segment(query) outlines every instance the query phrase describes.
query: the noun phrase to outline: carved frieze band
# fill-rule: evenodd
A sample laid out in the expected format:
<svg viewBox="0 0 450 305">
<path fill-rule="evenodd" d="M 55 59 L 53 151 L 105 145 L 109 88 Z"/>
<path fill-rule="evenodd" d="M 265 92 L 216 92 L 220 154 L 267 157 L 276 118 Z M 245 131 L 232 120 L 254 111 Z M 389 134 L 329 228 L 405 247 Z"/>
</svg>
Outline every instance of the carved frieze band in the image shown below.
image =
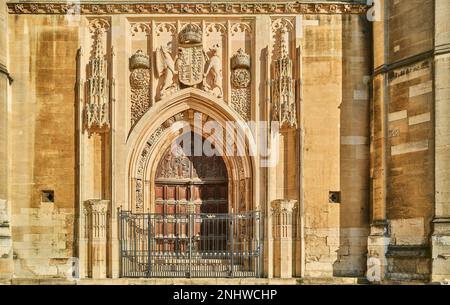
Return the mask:
<svg viewBox="0 0 450 305">
<path fill-rule="evenodd" d="M 257 2 L 250 3 L 228 2 L 195 3 L 177 2 L 172 3 L 162 2 L 142 2 L 122 4 L 118 3 L 68 3 L 67 1 L 59 3 L 22 3 L 12 2 L 7 4 L 9 13 L 14 14 L 87 14 L 91 15 L 102 14 L 211 14 L 209 13 L 218 14 L 362 14 L 366 13 L 368 7 L 363 4 L 335 3 L 311 3 L 289 2 L 269 2 L 265 3 Z"/>
</svg>

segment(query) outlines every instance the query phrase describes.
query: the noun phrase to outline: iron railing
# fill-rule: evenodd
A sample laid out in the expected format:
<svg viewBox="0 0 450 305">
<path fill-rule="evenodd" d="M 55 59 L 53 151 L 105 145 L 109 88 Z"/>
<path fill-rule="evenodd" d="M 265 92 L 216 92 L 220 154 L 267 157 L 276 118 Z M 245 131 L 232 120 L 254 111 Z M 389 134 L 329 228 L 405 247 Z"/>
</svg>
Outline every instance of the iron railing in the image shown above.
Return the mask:
<svg viewBox="0 0 450 305">
<path fill-rule="evenodd" d="M 127 211 L 119 211 L 119 220 L 121 276 L 138 278 L 151 277 L 260 277 L 262 268 L 262 217 L 258 211 L 235 214 L 173 214 L 167 215 L 146 213 L 138 214 Z"/>
</svg>

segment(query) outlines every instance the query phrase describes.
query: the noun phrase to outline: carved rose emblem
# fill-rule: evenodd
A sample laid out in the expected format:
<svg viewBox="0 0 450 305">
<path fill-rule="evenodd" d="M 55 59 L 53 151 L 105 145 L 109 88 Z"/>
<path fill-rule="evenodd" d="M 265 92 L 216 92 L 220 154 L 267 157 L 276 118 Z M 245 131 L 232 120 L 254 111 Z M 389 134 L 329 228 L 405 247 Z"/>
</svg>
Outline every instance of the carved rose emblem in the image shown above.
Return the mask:
<svg viewBox="0 0 450 305">
<path fill-rule="evenodd" d="M 130 83 L 132 88 L 135 89 L 141 89 L 149 86 L 150 78 L 150 74 L 148 70 L 149 69 L 136 69 L 131 73 L 130 78 Z"/>
<path fill-rule="evenodd" d="M 251 78 L 250 76 L 250 72 L 246 69 L 237 69 L 233 71 L 232 80 L 234 86 L 238 88 L 245 88 L 249 86 Z"/>
</svg>

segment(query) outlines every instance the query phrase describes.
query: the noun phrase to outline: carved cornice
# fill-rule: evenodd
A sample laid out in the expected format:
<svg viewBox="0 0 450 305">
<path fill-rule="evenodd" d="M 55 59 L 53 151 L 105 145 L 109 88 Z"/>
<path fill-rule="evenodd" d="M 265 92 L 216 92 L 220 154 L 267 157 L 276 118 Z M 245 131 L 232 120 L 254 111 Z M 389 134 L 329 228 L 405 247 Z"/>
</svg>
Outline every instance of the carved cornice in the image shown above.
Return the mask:
<svg viewBox="0 0 450 305">
<path fill-rule="evenodd" d="M 218 2 L 201 2 L 197 3 L 179 2 L 115 2 L 105 3 L 93 1 L 90 3 L 65 2 L 34 2 L 29 3 L 17 2 L 11 2 L 7 3 L 9 14 L 67 14 L 71 15 L 80 14 L 85 15 L 138 14 L 244 14 L 365 14 L 368 8 L 365 4 L 334 2 L 328 3 L 277 2 Z"/>
</svg>

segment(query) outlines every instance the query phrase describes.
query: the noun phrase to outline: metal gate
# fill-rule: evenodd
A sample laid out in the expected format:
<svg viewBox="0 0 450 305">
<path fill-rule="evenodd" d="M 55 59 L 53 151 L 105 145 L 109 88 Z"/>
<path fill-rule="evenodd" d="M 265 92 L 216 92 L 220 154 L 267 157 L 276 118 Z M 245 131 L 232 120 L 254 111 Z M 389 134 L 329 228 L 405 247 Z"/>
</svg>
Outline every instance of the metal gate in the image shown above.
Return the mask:
<svg viewBox="0 0 450 305">
<path fill-rule="evenodd" d="M 122 210 L 119 214 L 121 276 L 138 278 L 153 277 L 260 277 L 261 273 L 262 245 L 262 222 L 261 215 L 259 211 L 235 214 L 208 214 L 202 213 L 188 214 L 174 214 L 168 215 L 147 213 L 143 214 L 137 214 Z"/>
</svg>

